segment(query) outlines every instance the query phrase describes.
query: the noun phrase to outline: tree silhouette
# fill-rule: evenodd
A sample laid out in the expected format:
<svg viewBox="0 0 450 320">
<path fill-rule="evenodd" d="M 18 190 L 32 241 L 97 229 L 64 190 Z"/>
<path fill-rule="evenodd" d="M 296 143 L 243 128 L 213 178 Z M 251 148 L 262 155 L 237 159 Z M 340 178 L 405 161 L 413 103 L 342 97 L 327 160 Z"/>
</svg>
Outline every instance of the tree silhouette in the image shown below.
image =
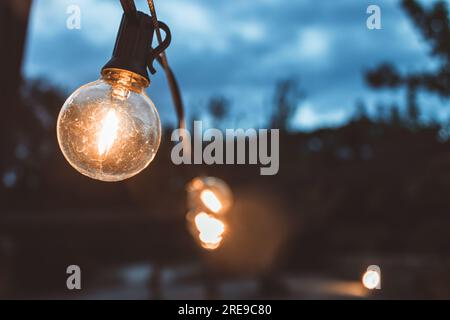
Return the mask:
<svg viewBox="0 0 450 320">
<path fill-rule="evenodd" d="M 356 121 L 366 121 L 369 119 L 366 106 L 363 100 L 358 100 L 356 103 L 355 109 L 355 113 L 353 119 Z"/>
<path fill-rule="evenodd" d="M 393 104 L 390 108 L 390 124 L 394 127 L 398 127 L 402 125 L 402 118 L 400 113 L 399 108 L 397 104 Z"/>
<path fill-rule="evenodd" d="M 305 95 L 299 88 L 299 83 L 294 79 L 286 79 L 278 82 L 276 86 L 274 106 L 273 113 L 271 119 L 271 128 L 277 128 L 284 132 L 288 131 L 289 125 L 297 109 L 299 101 L 305 97 Z"/>
<path fill-rule="evenodd" d="M 216 96 L 218 97 L 213 97 L 209 100 L 208 105 L 208 110 L 213 119 L 215 123 L 214 125 L 217 127 L 221 124 L 229 113 L 230 109 L 230 101 L 226 98 L 222 96 Z"/>
<path fill-rule="evenodd" d="M 437 1 L 431 8 L 427 9 L 416 0 L 403 0 L 401 5 L 419 30 L 426 41 L 430 44 L 432 51 L 431 53 L 440 63 L 439 67 L 437 72 L 430 72 L 426 71 L 402 74 L 391 63 L 384 63 L 374 69 L 369 71 L 366 75 L 366 80 L 370 86 L 376 89 L 383 88 L 387 88 L 396 89 L 402 87 L 406 88 L 407 117 L 410 125 L 415 127 L 418 123 L 419 113 L 419 108 L 417 102 L 417 95 L 420 90 L 425 90 L 446 98 L 450 97 L 450 38 L 449 13 L 447 4 L 443 1 Z"/>
</svg>

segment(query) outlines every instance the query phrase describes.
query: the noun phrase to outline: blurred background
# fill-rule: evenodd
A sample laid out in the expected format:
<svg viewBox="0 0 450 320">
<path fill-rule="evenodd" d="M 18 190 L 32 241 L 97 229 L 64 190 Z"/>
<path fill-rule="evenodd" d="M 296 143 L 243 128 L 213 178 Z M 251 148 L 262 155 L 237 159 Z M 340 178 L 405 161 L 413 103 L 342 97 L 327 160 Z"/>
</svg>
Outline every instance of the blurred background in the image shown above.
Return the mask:
<svg viewBox="0 0 450 320">
<path fill-rule="evenodd" d="M 324 298 L 413 298 L 450 299 L 450 201 L 448 195 L 450 188 L 450 34 L 448 1 L 391 0 L 381 1 L 344 0 L 335 3 L 306 0 L 267 0 L 231 2 L 199 0 L 155 1 L 160 20 L 171 26 L 173 40 L 167 54 L 178 79 L 186 106 L 188 122 L 203 120 L 207 127 L 230 128 L 280 128 L 280 170 L 276 176 L 259 176 L 259 165 L 193 166 L 189 168 L 172 165 L 170 135 L 176 121 L 164 74 L 160 68 L 147 91 L 160 112 L 165 132 L 157 158 L 140 175 L 120 183 L 102 183 L 84 177 L 71 168 L 58 148 L 55 127 L 57 115 L 67 96 L 78 87 L 99 77 L 100 70 L 111 55 L 122 11 L 118 0 L 5 0 L 0 3 L 1 68 L 7 72 L 0 80 L 3 113 L 0 120 L 0 298 L 128 299 L 167 299 L 250 298 L 301 299 Z M 190 235 L 186 223 L 186 183 L 198 175 L 216 176 L 228 182 L 235 199 L 222 246 L 213 252 L 201 249 Z M 381 290 L 369 291 L 362 286 L 360 279 L 370 264 L 381 267 Z M 80 265 L 82 272 L 82 290 L 66 290 L 67 265 Z M 366 25 L 368 5 L 377 4 L 381 9 L 382 30 L 369 30 Z M 68 29 L 66 23 L 71 4 L 80 7 L 81 29 Z M 145 1 L 135 1 L 139 9 L 148 13 Z"/>
</svg>

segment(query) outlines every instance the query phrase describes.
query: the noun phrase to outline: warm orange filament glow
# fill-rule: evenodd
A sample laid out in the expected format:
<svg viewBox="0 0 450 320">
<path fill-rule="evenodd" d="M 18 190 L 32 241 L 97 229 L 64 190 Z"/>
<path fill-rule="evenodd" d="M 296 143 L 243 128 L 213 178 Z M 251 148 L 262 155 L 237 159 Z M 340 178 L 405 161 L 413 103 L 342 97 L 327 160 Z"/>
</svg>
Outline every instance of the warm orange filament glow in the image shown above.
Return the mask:
<svg viewBox="0 0 450 320">
<path fill-rule="evenodd" d="M 204 205 L 214 213 L 218 213 L 222 208 L 222 203 L 213 191 L 206 189 L 208 190 L 203 190 L 200 195 L 200 197 Z"/>
<path fill-rule="evenodd" d="M 118 125 L 119 121 L 117 116 L 115 110 L 111 109 L 103 120 L 101 126 L 101 130 L 99 134 L 98 141 L 98 154 L 101 156 L 106 155 L 113 145 L 117 137 Z"/>
<path fill-rule="evenodd" d="M 380 285 L 381 278 L 380 274 L 377 271 L 373 270 L 369 270 L 363 275 L 362 282 L 363 284 L 367 289 L 372 290 L 378 287 L 379 283 Z"/>
<path fill-rule="evenodd" d="M 223 222 L 203 212 L 201 212 L 195 216 L 195 223 L 196 227 L 199 232 L 199 238 L 201 242 L 203 247 L 207 249 L 214 249 L 218 248 L 222 240 L 222 236 L 225 230 L 225 226 Z"/>
</svg>

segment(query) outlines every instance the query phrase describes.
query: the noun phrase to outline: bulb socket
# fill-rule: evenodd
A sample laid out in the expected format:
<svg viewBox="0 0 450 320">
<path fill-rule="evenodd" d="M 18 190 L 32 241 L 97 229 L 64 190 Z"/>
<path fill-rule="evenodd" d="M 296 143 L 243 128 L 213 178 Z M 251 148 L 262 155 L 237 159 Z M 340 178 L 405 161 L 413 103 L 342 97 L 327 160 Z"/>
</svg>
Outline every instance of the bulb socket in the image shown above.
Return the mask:
<svg viewBox="0 0 450 320">
<path fill-rule="evenodd" d="M 102 69 L 102 73 L 106 69 L 120 69 L 129 71 L 137 74 L 143 77 L 150 82 L 149 76 L 147 70 L 147 60 L 152 51 L 152 47 L 151 46 L 153 38 L 154 30 L 151 17 L 143 13 L 138 11 L 136 16 L 131 17 L 123 13 L 113 52 L 112 57 Z"/>
</svg>

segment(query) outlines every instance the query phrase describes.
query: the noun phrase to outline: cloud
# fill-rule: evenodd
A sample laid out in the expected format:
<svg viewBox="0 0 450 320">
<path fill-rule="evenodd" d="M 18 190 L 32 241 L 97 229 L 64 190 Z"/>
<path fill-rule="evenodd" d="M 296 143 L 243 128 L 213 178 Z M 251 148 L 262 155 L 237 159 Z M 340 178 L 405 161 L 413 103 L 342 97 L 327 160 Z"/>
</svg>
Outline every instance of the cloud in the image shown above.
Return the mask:
<svg viewBox="0 0 450 320">
<path fill-rule="evenodd" d="M 328 52 L 330 44 L 330 38 L 327 32 L 323 30 L 314 28 L 307 28 L 299 32 L 298 50 L 301 56 L 307 59 L 326 59 Z"/>
<path fill-rule="evenodd" d="M 173 0 L 156 2 L 160 21 L 164 21 L 171 27 L 173 41 L 168 51 L 169 60 L 177 76 L 188 107 L 201 109 L 210 96 L 221 94 L 229 96 L 233 104 L 231 116 L 241 118 L 242 110 L 251 114 L 268 112 L 275 85 L 278 80 L 291 77 L 299 78 L 310 107 L 309 113 L 310 123 L 320 124 L 316 117 L 323 117 L 326 121 L 329 114 L 350 114 L 357 99 L 366 98 L 376 104 L 377 94 L 366 87 L 363 76 L 364 71 L 384 61 L 390 61 L 403 70 L 428 68 L 433 65 L 432 60 L 427 56 L 429 49 L 397 2 L 389 0 L 378 1 L 382 11 L 382 30 L 367 30 L 366 25 L 366 9 L 370 2 L 365 0 L 343 0 L 338 2 L 306 0 L 283 0 L 282 4 L 274 0 L 236 1 L 231 2 L 211 0 Z M 36 0 L 33 7 L 24 71 L 27 77 L 44 77 L 72 90 L 84 82 L 97 78 L 99 70 L 110 57 L 120 19 L 121 9 L 117 1 L 101 0 Z M 172 114 L 170 98 L 162 71 L 160 69 L 148 91 L 156 105 L 162 105 L 162 113 Z M 70 4 L 80 4 L 82 12 L 82 29 L 77 32 L 65 29 L 65 5 Z M 141 10 L 147 10 L 144 2 L 136 1 Z M 307 114 L 295 119 L 301 121 Z M 252 125 L 250 116 L 247 125 Z"/>
<path fill-rule="evenodd" d="M 334 127 L 342 125 L 351 115 L 344 110 L 331 110 L 327 112 L 318 113 L 314 107 L 309 103 L 305 103 L 299 107 L 294 117 L 293 121 L 293 126 L 297 128 L 302 130 L 307 131 L 313 130 L 319 127 Z"/>
<path fill-rule="evenodd" d="M 244 22 L 238 22 L 233 24 L 233 29 L 234 33 L 235 33 L 244 40 L 246 41 L 253 42 L 258 42 L 262 41 L 265 37 L 267 32 L 264 26 L 264 25 L 259 22 L 248 22 L 242 21 Z"/>
</svg>

